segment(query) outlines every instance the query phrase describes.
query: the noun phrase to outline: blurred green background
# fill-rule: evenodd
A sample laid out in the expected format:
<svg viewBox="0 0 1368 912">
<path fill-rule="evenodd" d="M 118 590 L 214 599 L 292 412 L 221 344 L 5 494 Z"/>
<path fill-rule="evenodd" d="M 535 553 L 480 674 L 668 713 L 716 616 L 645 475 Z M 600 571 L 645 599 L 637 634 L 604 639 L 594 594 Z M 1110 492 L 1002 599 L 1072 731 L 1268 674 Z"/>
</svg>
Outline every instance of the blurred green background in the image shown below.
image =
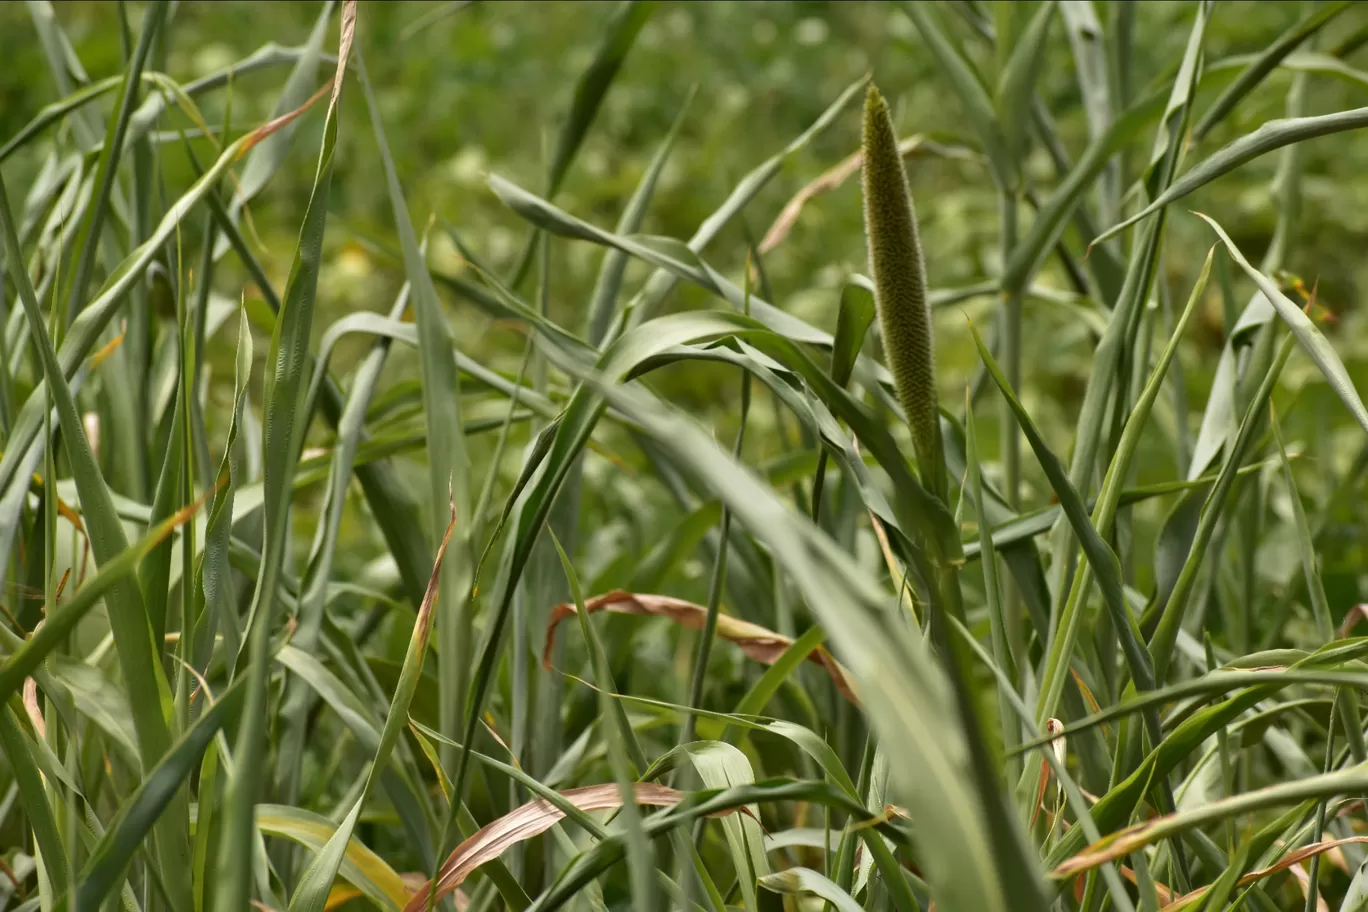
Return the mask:
<svg viewBox="0 0 1368 912">
<path fill-rule="evenodd" d="M 892 103 L 901 136 L 921 134 L 952 155 L 917 154 L 908 165 L 933 288 L 954 288 L 992 277 L 997 272 L 998 198 L 988 171 L 964 150 L 973 143 L 961 111 L 907 17 L 892 4 L 865 2 L 666 2 L 654 13 L 619 73 L 556 202 L 580 218 L 611 227 L 692 87 L 698 88 L 643 231 L 686 238 L 746 172 L 800 134 L 849 82 L 870 71 Z M 606 3 L 371 3 L 361 4 L 358 35 L 416 226 L 448 223 L 488 267 L 506 276 L 522 251 L 527 229 L 483 184 L 489 171 L 541 193 L 550 144 L 613 6 Z M 1368 338 L 1355 300 L 1368 275 L 1368 146 L 1357 132 L 1304 144 L 1304 212 L 1285 263 L 1338 318 L 1327 330 L 1359 383 L 1368 382 Z M 387 311 L 402 281 L 400 266 L 368 241 L 395 246 L 390 210 L 361 92 L 346 94 L 315 332 L 355 309 Z M 857 179 L 809 202 L 787 239 L 762 261 L 778 304 L 825 329 L 833 326 L 840 283 L 866 266 Z M 304 43 L 321 7 L 313 2 L 181 2 L 169 22 L 169 75 L 183 82 L 224 67 L 270 42 L 290 47 Z M 1170 220 L 1160 291 L 1181 303 L 1214 237 L 1188 210 L 1212 213 L 1254 261 L 1268 244 L 1276 217 L 1270 187 L 1278 157 L 1266 156 L 1181 202 Z M 1070 437 L 1095 339 L 1083 308 L 1032 298 L 1026 310 L 1024 401 L 1039 423 L 1061 443 Z M 739 279 L 750 235 L 758 242 L 789 198 L 856 149 L 859 123 L 853 110 L 797 157 L 708 251 L 709 264 Z M 285 166 L 250 206 L 265 265 L 282 285 L 312 179 L 322 106 L 307 113 Z M 10 137 L 58 94 L 24 4 L 0 3 L 0 136 Z M 1257 51 L 1306 12 L 1298 2 L 1221 2 L 1207 31 L 1208 64 L 1199 111 L 1228 83 L 1242 54 Z M 1136 3 L 1133 100 L 1180 57 L 1195 8 L 1185 1 Z M 66 2 L 53 7 L 92 80 L 120 71 L 122 55 L 118 6 L 107 2 Z M 1089 138 L 1065 30 L 1055 27 L 1038 89 L 1071 158 L 1080 155 Z M 659 371 L 652 384 L 729 437 L 737 415 L 737 386 L 729 370 Z M 233 137 L 268 119 L 288 69 L 260 69 L 198 99 L 209 123 L 221 123 L 230 103 Z M 938 312 L 938 359 L 943 402 L 957 402 L 977 365 L 964 316 L 987 322 L 993 301 L 982 297 Z M 587 244 L 555 242 L 548 307 L 556 322 L 579 328 L 603 249 Z M 460 350 L 511 374 L 519 367 L 524 337 L 454 297 L 445 300 Z M 1214 290 L 1182 356 L 1192 413 L 1183 418 L 1194 435 L 1224 334 L 1222 297 Z M 1278 70 L 1187 158 L 1190 163 L 1283 112 L 1291 72 Z M 1305 114 L 1368 105 L 1368 77 L 1313 74 Z M 772 409 L 754 410 L 746 457 L 754 464 L 792 445 L 775 427 Z M 1354 48 L 1368 20 L 1367 6 L 1338 17 L 1315 40 L 1321 51 Z M 355 523 L 344 532 L 345 574 L 383 551 L 370 524 Z M 231 325 L 209 349 L 213 398 L 226 403 L 231 391 Z M 1350 539 L 1325 558 L 1328 585 L 1355 586 L 1355 546 Z M 7 178 L 21 195 L 46 153 L 40 141 L 7 162 Z M 447 275 L 469 270 L 445 232 L 432 231 L 430 262 Z M 175 143 L 161 147 L 171 200 L 193 176 Z M 1140 461 L 1140 482 L 1174 477 L 1169 445 L 1157 440 L 1153 459 Z M 417 353 L 397 347 L 389 357 L 386 384 L 417 376 Z M 224 296 L 252 295 L 239 267 L 229 256 L 215 278 Z M 341 342 L 333 367 L 343 379 L 370 343 L 357 336 Z M 1029 173 L 1044 189 L 1059 180 L 1047 154 L 1036 146 Z M 972 58 L 988 53 L 963 21 L 943 17 Z M 1294 358 L 1283 385 L 1293 390 L 1315 377 L 1310 363 Z M 1028 458 L 1029 504 L 1042 504 L 1049 488 Z M 1339 415 L 1324 384 L 1315 383 L 1297 396 L 1324 398 L 1331 407 L 1304 412 Z M 710 306 L 701 291 L 680 289 L 673 307 Z M 991 456 L 998 426 L 986 409 L 980 437 Z M 1305 495 L 1320 494 L 1314 466 L 1301 462 Z M 1037 282 L 1063 290 L 1068 283 L 1051 263 Z M 422 478 L 420 456 L 401 460 L 417 492 Z M 1240 308 L 1251 290 L 1241 278 L 1233 285 Z M 627 277 L 630 290 L 646 272 L 634 261 Z M 616 488 L 629 500 L 633 476 L 624 473 Z M 1326 451 L 1351 459 L 1349 440 Z M 127 3 L 129 21 L 139 22 L 143 5 Z M 209 415 L 211 434 L 222 434 L 222 416 Z M 1097 4 L 1105 28 L 1115 4 Z M 1307 433 L 1293 409 L 1291 434 Z M 213 152 L 205 140 L 195 140 L 204 160 Z M 476 441 L 476 464 L 492 441 Z M 1065 236 L 1076 251 L 1090 239 Z M 1341 424 L 1312 430 L 1333 437 Z M 516 471 L 516 447 L 504 471 Z"/>
</svg>

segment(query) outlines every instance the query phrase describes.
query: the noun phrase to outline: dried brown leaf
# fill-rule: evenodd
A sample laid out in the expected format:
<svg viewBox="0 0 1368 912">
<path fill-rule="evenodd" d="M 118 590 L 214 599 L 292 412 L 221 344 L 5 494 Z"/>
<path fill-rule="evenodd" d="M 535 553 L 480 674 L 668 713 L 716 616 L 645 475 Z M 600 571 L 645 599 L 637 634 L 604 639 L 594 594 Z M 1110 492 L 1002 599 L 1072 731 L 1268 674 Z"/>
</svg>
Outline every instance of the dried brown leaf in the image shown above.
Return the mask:
<svg viewBox="0 0 1368 912">
<path fill-rule="evenodd" d="M 22 704 L 38 739 L 45 740 L 47 736 L 45 722 L 38 703 L 36 682 L 34 678 L 30 677 L 24 679 L 22 691 Z"/>
<path fill-rule="evenodd" d="M 707 607 L 668 596 L 630 593 L 616 590 L 587 600 L 584 607 L 591 614 L 603 611 L 628 615 L 666 617 L 695 631 L 703 629 L 707 613 Z M 720 614 L 717 620 L 717 635 L 737 645 L 752 660 L 768 665 L 773 664 L 794 643 L 791 639 L 768 629 L 732 616 Z M 808 655 L 808 660 L 823 667 L 840 693 L 853 704 L 860 705 L 848 673 L 825 649 L 820 646 Z M 557 626 L 563 619 L 576 615 L 576 606 L 572 603 L 561 603 L 553 609 L 548 625 L 542 659 L 544 667 L 549 667 Z"/>
<path fill-rule="evenodd" d="M 1274 865 L 1244 874 L 1237 883 L 1241 887 L 1283 871 L 1287 871 L 1298 880 L 1304 897 L 1309 885 L 1309 878 L 1306 871 L 1300 867 L 1300 863 L 1322 853 L 1332 853 L 1343 845 L 1368 843 L 1368 836 L 1356 836 L 1339 839 L 1327 840 L 1304 846 L 1290 853 Z M 1192 904 L 1206 893 L 1209 887 L 1203 887 L 1185 894 L 1162 908 L 1160 912 L 1176 912 Z M 1325 900 L 1318 896 L 1317 909 L 1327 909 Z"/>
<path fill-rule="evenodd" d="M 1368 617 L 1368 603 L 1355 604 L 1346 614 L 1338 631 L 1338 638 L 1342 639 L 1346 638 L 1351 630 L 1356 626 L 1358 622 Z"/>
<path fill-rule="evenodd" d="M 448 895 L 457 889 L 474 870 L 503 853 L 514 845 L 541 834 L 563 819 L 565 814 L 546 800 L 538 798 L 519 807 L 488 824 L 459 845 L 445 861 L 438 873 L 437 898 Z M 622 805 L 622 795 L 616 782 L 567 790 L 561 794 L 566 801 L 583 811 L 596 811 L 614 809 Z M 634 786 L 637 804 L 668 807 L 677 803 L 685 796 L 683 792 L 655 783 L 637 782 Z M 428 900 L 429 883 L 425 881 L 416 889 L 404 912 L 422 912 Z"/>
<path fill-rule="evenodd" d="M 758 251 L 762 256 L 769 253 L 783 243 L 796 223 L 805 205 L 816 197 L 838 188 L 859 171 L 862 164 L 862 152 L 856 151 L 803 187 L 783 208 L 758 246 Z M 982 157 L 967 149 L 946 146 L 927 140 L 921 133 L 898 141 L 898 150 L 905 159 L 922 152 L 950 159 L 977 161 Z"/>
</svg>

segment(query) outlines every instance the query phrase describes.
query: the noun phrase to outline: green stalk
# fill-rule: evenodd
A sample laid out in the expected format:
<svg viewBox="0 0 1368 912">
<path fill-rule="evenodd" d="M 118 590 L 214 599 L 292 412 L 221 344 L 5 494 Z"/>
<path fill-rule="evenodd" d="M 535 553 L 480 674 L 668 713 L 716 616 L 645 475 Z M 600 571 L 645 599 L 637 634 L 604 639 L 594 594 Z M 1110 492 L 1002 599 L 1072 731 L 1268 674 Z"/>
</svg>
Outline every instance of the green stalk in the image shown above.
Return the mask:
<svg viewBox="0 0 1368 912">
<path fill-rule="evenodd" d="M 337 108 L 355 28 L 356 4 L 348 1 L 343 11 L 338 65 L 329 102 L 313 188 L 272 339 L 271 357 L 275 363 L 267 375 L 264 452 L 266 517 L 262 561 L 248 622 L 248 641 L 237 657 L 235 675 L 247 676 L 246 703 L 234 748 L 234 773 L 228 781 L 213 912 L 236 912 L 249 906 L 255 809 L 265 773 L 269 653 L 269 642 L 289 530 L 289 503 L 303 422 L 298 420 L 306 389 L 303 383 L 325 223 L 326 203 L 333 176 L 333 155 L 337 138 Z"/>
<path fill-rule="evenodd" d="M 101 566 L 128 549 L 126 533 L 116 514 L 113 501 L 83 429 L 74 394 L 63 377 L 59 358 L 42 316 L 20 251 L 12 212 L 3 184 L 0 180 L 0 231 L 3 235 L 5 259 L 18 289 L 45 379 L 53 401 L 83 508 L 93 557 Z M 172 745 L 166 718 L 171 708 L 170 691 L 154 650 L 146 609 L 136 584 L 124 579 L 112 586 L 106 603 L 120 665 L 126 680 L 143 771 L 149 771 Z M 173 897 L 183 897 L 189 905 L 190 887 L 188 876 L 189 848 L 185 796 L 181 791 L 170 810 L 157 824 L 157 860 L 169 881 L 168 888 Z M 55 487 L 45 495 L 56 497 Z"/>
<path fill-rule="evenodd" d="M 712 644 L 716 634 L 722 591 L 725 583 L 731 526 L 731 511 L 724 506 L 721 512 L 717 550 L 709 586 L 706 618 L 695 647 L 689 695 L 689 707 L 695 709 L 702 707 L 702 696 Z M 740 462 L 751 399 L 751 374 L 745 371 L 742 376 L 740 421 L 732 452 L 733 458 Z M 692 714 L 686 714 L 682 723 L 679 741 L 681 745 L 691 742 L 694 738 L 696 717 Z M 747 300 L 749 304 L 749 268 L 746 277 Z"/>
<path fill-rule="evenodd" d="M 1187 603 L 1196 580 L 1197 573 L 1213 533 L 1223 505 L 1235 477 L 1235 471 L 1252 442 L 1261 416 L 1279 376 L 1295 344 L 1295 335 L 1289 334 L 1282 341 L 1272 367 L 1263 379 L 1244 417 L 1236 440 L 1232 443 L 1221 472 L 1207 499 L 1193 543 L 1167 604 L 1163 606 L 1156 629 L 1149 642 L 1149 649 L 1154 661 L 1156 678 L 1161 681 L 1165 679 Z M 1272 326 L 1266 332 L 1274 332 Z"/>
<path fill-rule="evenodd" d="M 1003 287 L 999 309 L 998 357 L 1012 389 L 1021 390 L 1022 320 L 1023 297 L 1020 289 Z M 1014 511 L 1020 508 L 1021 453 L 1019 427 L 1010 407 L 1004 404 L 1000 412 L 1000 445 L 1003 473 L 1003 492 L 1007 503 Z M 1000 247 L 1005 255 L 1016 246 L 1018 219 L 1017 197 L 1012 191 L 1003 189 L 1000 194 L 1001 228 Z M 1020 621 L 1015 588 L 1008 582 L 1008 614 Z"/>
<path fill-rule="evenodd" d="M 1020 287 L 1014 286 L 1001 288 L 1000 297 L 997 342 L 999 356 L 1010 385 L 1017 390 L 1021 389 L 1021 344 L 1023 296 Z M 1003 478 L 1003 492 L 1006 503 L 1013 511 L 1020 511 L 1021 455 L 1019 426 L 1009 404 L 1004 401 L 999 412 L 999 433 Z M 1024 643 L 1026 639 L 1020 592 L 1012 575 L 1008 574 L 1003 581 L 1002 618 L 1008 643 Z M 1000 248 L 1005 261 L 1017 244 L 1018 214 L 1017 196 L 1006 188 L 1000 190 L 1001 226 Z M 973 407 L 971 398 L 966 401 L 966 409 Z M 966 411 L 966 422 L 970 420 Z"/>
</svg>

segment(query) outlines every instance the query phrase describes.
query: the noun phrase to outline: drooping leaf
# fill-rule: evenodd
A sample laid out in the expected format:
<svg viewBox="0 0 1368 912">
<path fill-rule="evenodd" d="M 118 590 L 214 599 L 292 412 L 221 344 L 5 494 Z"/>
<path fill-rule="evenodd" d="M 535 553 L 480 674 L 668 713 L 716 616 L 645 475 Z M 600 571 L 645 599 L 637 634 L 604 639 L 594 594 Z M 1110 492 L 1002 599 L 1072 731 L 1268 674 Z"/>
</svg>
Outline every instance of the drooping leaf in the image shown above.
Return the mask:
<svg viewBox="0 0 1368 912">
<path fill-rule="evenodd" d="M 438 873 L 436 892 L 437 897 L 447 896 L 462 885 L 471 872 L 516 844 L 546 831 L 565 817 L 565 812 L 541 797 L 523 805 L 493 821 L 464 841 L 444 860 Z M 583 811 L 603 810 L 619 807 L 623 799 L 615 783 L 581 787 L 563 792 L 561 797 Z M 634 791 L 638 804 L 665 806 L 674 805 L 684 797 L 683 793 L 671 788 L 653 783 L 636 783 Z M 404 912 L 418 912 L 427 908 L 430 886 L 426 883 L 412 896 Z"/>
<path fill-rule="evenodd" d="M 1329 342 L 1302 309 L 1289 300 L 1273 281 L 1254 268 L 1244 257 L 1225 232 L 1213 219 L 1203 215 L 1201 217 L 1210 224 L 1234 260 L 1256 284 L 1266 300 L 1273 305 L 1278 314 L 1288 325 L 1299 344 L 1324 375 L 1331 388 L 1344 403 L 1359 425 L 1368 433 L 1368 412 L 1345 367 Z"/>
<path fill-rule="evenodd" d="M 584 606 L 590 614 L 601 612 L 631 615 L 667 617 L 679 624 L 697 630 L 702 630 L 707 607 L 668 596 L 629 593 L 620 590 L 587 599 Z M 760 626 L 724 613 L 718 617 L 717 635 L 738 645 L 750 659 L 772 666 L 793 644 L 792 640 Z M 848 673 L 826 650 L 817 645 L 807 656 L 808 660 L 824 668 L 839 692 L 853 703 L 858 703 Z M 576 606 L 570 602 L 555 606 L 551 613 L 542 652 L 543 664 L 549 663 L 558 625 L 564 618 L 577 614 Z"/>
</svg>

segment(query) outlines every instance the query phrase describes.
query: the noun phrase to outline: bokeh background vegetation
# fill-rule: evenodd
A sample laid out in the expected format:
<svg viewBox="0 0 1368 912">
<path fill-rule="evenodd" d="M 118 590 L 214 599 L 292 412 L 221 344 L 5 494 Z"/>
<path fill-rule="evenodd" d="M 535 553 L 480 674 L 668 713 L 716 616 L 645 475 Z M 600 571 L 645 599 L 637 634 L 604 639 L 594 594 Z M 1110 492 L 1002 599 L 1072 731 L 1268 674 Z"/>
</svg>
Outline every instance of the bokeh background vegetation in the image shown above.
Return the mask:
<svg viewBox="0 0 1368 912">
<path fill-rule="evenodd" d="M 597 225 L 612 225 L 693 85 L 698 91 L 642 230 L 686 238 L 749 169 L 800 132 L 851 80 L 871 71 L 889 96 L 901 136 L 923 135 L 955 152 L 973 145 L 962 112 L 908 18 L 893 5 L 861 2 L 669 3 L 648 22 L 604 103 L 557 203 Z M 487 171 L 537 189 L 574 80 L 588 62 L 611 7 L 601 3 L 473 3 L 385 2 L 367 6 L 361 38 L 415 222 L 447 221 L 488 265 L 506 274 L 522 250 L 526 226 L 484 187 Z M 1304 145 L 1303 214 L 1286 263 L 1339 318 L 1331 333 L 1355 377 L 1368 377 L 1368 343 L 1355 302 L 1368 274 L 1362 251 L 1368 232 L 1368 144 L 1350 132 Z M 353 309 L 385 310 L 403 281 L 401 266 L 369 241 L 396 252 L 376 145 L 366 129 L 342 132 L 315 332 Z M 914 156 L 909 167 L 933 289 L 968 285 L 996 273 L 998 223 L 997 193 L 985 167 L 968 156 Z M 821 328 L 832 328 L 841 281 L 866 267 L 856 179 L 807 206 L 788 239 L 763 264 L 781 305 Z M 316 15 L 314 3 L 181 3 L 171 23 L 170 74 L 185 81 L 221 68 L 271 40 L 287 46 L 304 42 Z M 1260 251 L 1271 238 L 1276 215 L 1271 187 L 1277 160 L 1266 156 L 1186 200 L 1170 225 L 1160 287 L 1181 301 L 1213 238 L 1187 208 L 1216 216 L 1243 250 Z M 1024 339 L 1030 369 L 1023 399 L 1039 422 L 1067 430 L 1079 407 L 1095 335 L 1074 309 L 1035 299 L 1028 308 Z M 716 243 L 710 264 L 737 273 L 744 262 L 747 229 L 756 240 L 799 189 L 858 148 L 858 118 L 852 114 L 813 142 Z M 0 3 L 0 135 L 11 135 L 57 94 L 22 3 Z M 251 207 L 265 266 L 283 283 L 312 178 L 312 158 L 300 150 Z M 1208 61 L 1255 52 L 1305 12 L 1299 2 L 1222 2 L 1206 34 Z M 1137 3 L 1133 97 L 1171 73 L 1185 41 L 1191 5 L 1176 1 Z M 56 10 L 80 58 L 93 76 L 116 72 L 122 60 L 116 10 L 104 2 L 63 2 Z M 1037 90 L 1075 156 L 1087 143 L 1087 129 L 1064 30 L 1055 29 Z M 570 327 L 581 320 L 603 251 L 589 244 L 560 244 L 554 250 L 549 312 Z M 716 413 L 719 436 L 729 436 L 737 391 L 724 369 L 662 372 L 659 389 L 698 414 Z M 963 316 L 985 317 L 993 301 L 981 298 L 937 314 L 942 396 L 958 395 L 977 365 Z M 449 311 L 458 346 L 516 371 L 524 337 L 450 297 Z M 1292 71 L 1275 73 L 1192 153 L 1208 151 L 1282 113 Z M 1223 337 L 1221 297 L 1213 291 L 1183 363 L 1190 402 L 1203 403 Z M 232 120 L 244 129 L 269 117 L 283 74 L 274 67 L 244 76 L 232 85 Z M 1356 107 L 1368 99 L 1368 83 L 1320 74 L 1306 102 L 1307 115 Z M 758 458 L 784 450 L 771 410 L 759 409 L 749 444 Z M 1325 28 L 1319 47 L 1355 41 L 1368 17 L 1353 10 Z M 457 275 L 467 266 L 441 230 L 431 233 L 434 267 Z M 383 549 L 349 522 L 343 561 L 359 562 Z M 1357 578 L 1334 552 L 1327 556 L 1327 585 L 1347 595 Z M 390 355 L 386 376 L 415 377 L 417 352 L 401 348 Z M 227 261 L 215 280 L 226 296 L 244 292 L 244 275 Z M 311 149 L 321 127 L 322 111 L 313 111 L 293 142 L 297 150 Z M 41 164 L 41 144 L 15 157 L 16 187 Z M 368 343 L 344 340 L 335 361 L 344 375 Z M 207 353 L 220 378 L 231 374 L 232 347 L 218 344 Z M 222 120 L 229 93 L 215 92 L 201 103 L 209 122 Z M 191 179 L 182 155 L 163 156 L 169 184 Z M 952 23 L 971 58 L 989 54 L 958 21 Z M 364 100 L 357 92 L 344 99 L 344 116 L 365 122 Z M 1054 176 L 1047 154 L 1037 147 L 1030 168 L 1046 181 Z M 1210 100 L 1234 69 L 1209 75 L 1201 94 Z M 679 306 L 702 306 L 706 293 L 683 287 Z M 1042 282 L 1064 290 L 1067 283 L 1048 269 Z M 983 432 L 991 449 L 997 425 L 986 420 Z M 633 262 L 628 282 L 647 272 Z M 1186 416 L 1194 435 L 1199 413 Z"/>
</svg>

